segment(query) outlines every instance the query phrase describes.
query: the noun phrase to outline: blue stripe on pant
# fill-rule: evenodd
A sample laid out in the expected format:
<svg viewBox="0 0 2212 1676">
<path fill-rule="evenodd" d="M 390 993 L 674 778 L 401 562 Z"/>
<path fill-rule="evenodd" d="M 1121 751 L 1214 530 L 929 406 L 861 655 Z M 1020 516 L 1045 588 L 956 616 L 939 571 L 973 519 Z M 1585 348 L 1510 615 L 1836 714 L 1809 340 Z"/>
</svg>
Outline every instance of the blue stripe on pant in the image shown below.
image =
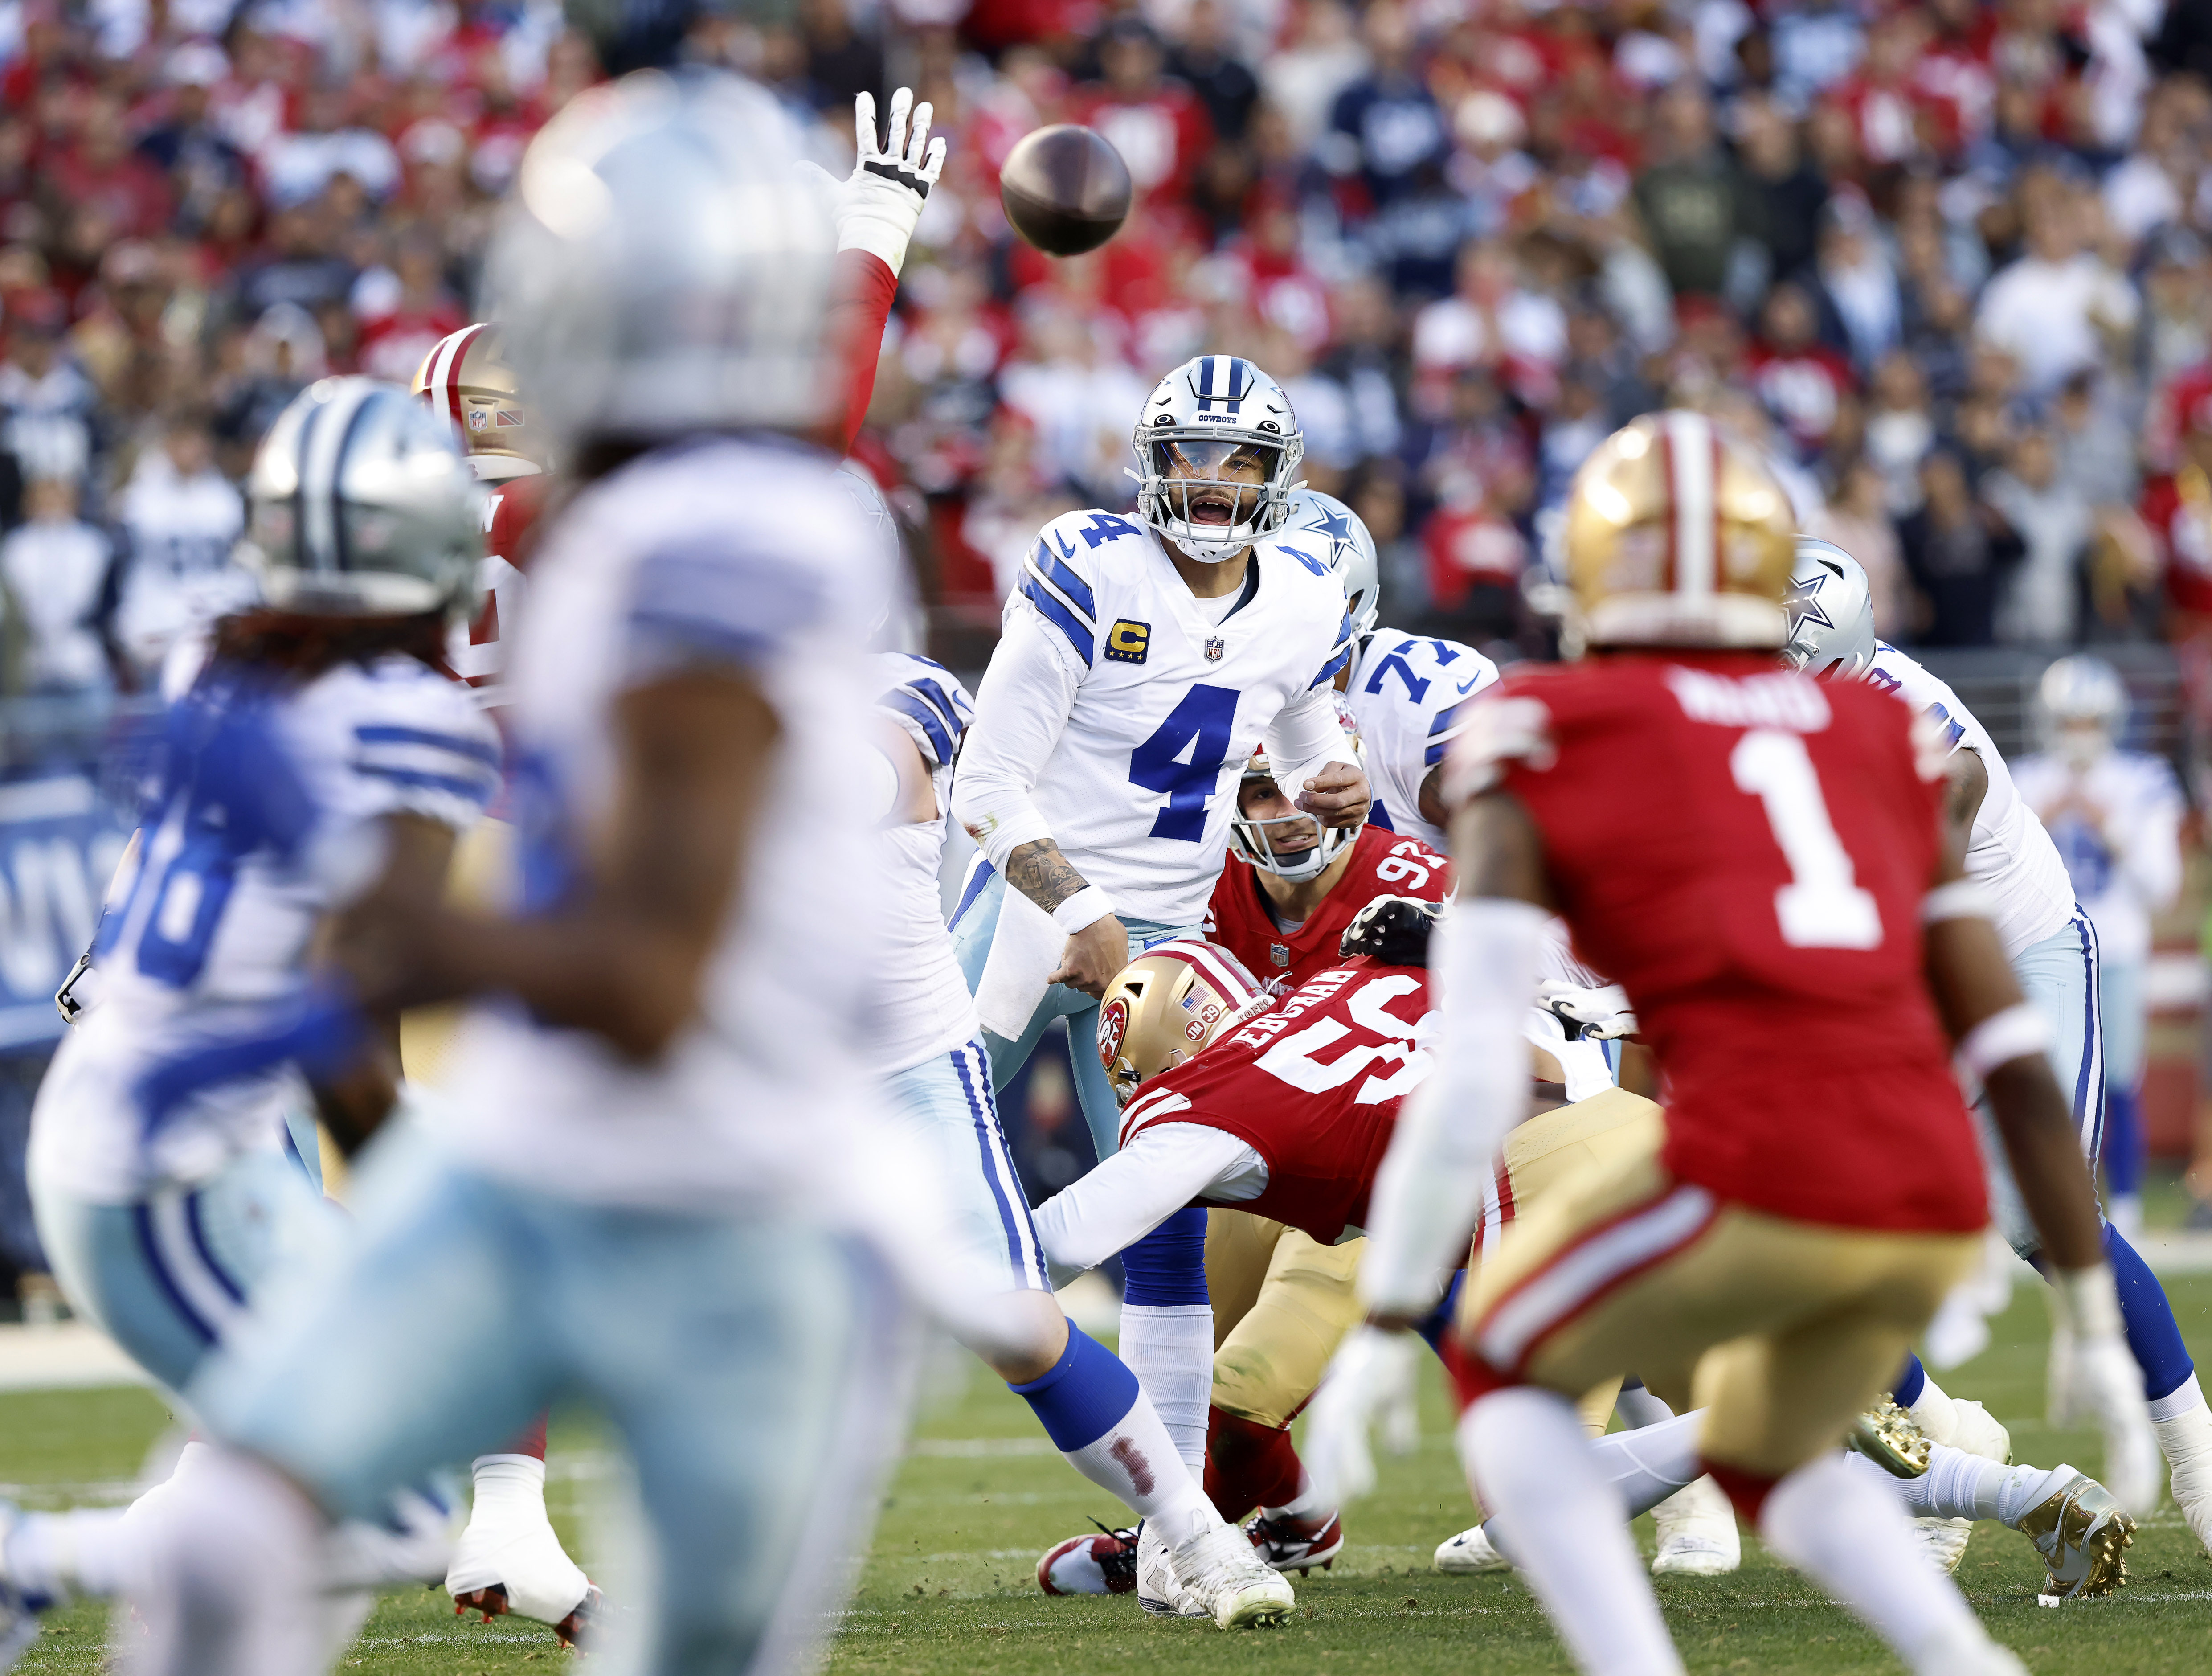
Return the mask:
<svg viewBox="0 0 2212 1676">
<path fill-rule="evenodd" d="M 2048 1055 L 2062 1094 L 2067 1098 L 2083 1155 L 2094 1162 L 2102 1133 L 2105 1103 L 2104 1055 L 2098 995 L 2100 958 L 2095 932 L 2086 914 L 2077 907 L 2067 923 L 2048 937 L 2014 955 L 2010 964 L 2026 996 L 2045 1015 L 2052 1033 Z M 1988 1165 L 1993 1220 L 2017 1252 L 2030 1257 L 2039 1243 L 2003 1158 L 2002 1147 L 1984 1109 L 1978 1104 L 1975 1113 Z"/>
<path fill-rule="evenodd" d="M 896 1118 L 938 1163 L 951 1219 L 951 1235 L 1003 1277 L 1007 1289 L 1051 1289 L 1048 1271 L 1026 1200 L 997 1115 L 990 1062 L 980 1038 L 886 1079 Z"/>
</svg>

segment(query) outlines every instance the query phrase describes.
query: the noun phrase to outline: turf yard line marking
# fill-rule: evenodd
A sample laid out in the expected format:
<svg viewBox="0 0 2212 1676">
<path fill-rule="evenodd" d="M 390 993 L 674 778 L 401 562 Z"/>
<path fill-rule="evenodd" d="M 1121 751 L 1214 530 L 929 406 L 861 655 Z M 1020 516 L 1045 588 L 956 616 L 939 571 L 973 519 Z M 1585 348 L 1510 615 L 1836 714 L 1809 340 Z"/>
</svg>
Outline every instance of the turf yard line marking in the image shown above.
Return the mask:
<svg viewBox="0 0 2212 1676">
<path fill-rule="evenodd" d="M 401 1648 L 424 1644 L 463 1643 L 479 1645 L 493 1643 L 555 1645 L 555 1639 L 550 1628 L 538 1634 L 434 1632 L 400 1636 L 360 1636 L 350 1645 L 355 1648 Z"/>
</svg>

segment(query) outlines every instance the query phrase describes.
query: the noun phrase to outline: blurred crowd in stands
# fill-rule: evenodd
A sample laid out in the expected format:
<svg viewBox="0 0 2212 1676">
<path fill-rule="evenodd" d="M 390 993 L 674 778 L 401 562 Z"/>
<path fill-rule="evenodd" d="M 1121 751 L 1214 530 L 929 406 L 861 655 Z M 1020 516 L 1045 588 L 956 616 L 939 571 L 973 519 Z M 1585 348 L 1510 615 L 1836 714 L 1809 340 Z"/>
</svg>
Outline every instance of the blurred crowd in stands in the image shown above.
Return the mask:
<svg viewBox="0 0 2212 1676">
<path fill-rule="evenodd" d="M 813 119 L 824 162 L 848 155 L 852 95 L 911 82 L 953 145 L 909 260 L 862 453 L 902 509 L 938 622 L 984 630 L 1039 522 L 1073 504 L 1126 505 L 1128 427 L 1152 380 L 1200 348 L 1249 354 L 1288 387 L 1306 432 L 1308 477 L 1359 509 L 1382 546 L 1393 615 L 1479 641 L 1533 643 L 1524 594 L 1574 467 L 1609 429 L 1661 401 L 1701 405 L 1762 439 L 1785 470 L 1806 524 L 1866 564 L 1885 635 L 1936 647 L 2212 638 L 2212 0 L 795 0 L 697 15 L 686 50 L 748 70 Z M 293 391 L 325 371 L 406 378 L 435 338 L 464 322 L 487 219 L 532 131 L 603 72 L 591 46 L 548 0 L 0 0 L 0 684 L 14 692 L 142 686 L 181 625 L 230 597 L 241 476 L 260 432 Z M 995 200 L 995 168 L 1023 132 L 1060 119 L 1092 125 L 1128 160 L 1140 200 L 1123 234 L 1091 257 L 1054 262 L 1013 241 Z"/>
</svg>

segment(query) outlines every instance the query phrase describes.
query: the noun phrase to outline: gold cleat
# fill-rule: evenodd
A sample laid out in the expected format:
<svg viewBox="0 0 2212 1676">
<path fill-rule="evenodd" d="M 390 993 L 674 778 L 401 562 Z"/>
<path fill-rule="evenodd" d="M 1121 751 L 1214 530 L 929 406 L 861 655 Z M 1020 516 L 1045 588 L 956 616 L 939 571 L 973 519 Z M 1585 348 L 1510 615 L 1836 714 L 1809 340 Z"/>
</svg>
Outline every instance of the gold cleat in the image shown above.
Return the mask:
<svg viewBox="0 0 2212 1676">
<path fill-rule="evenodd" d="M 1931 1441 L 1911 1412 L 1887 1396 L 1854 1421 L 1850 1438 L 1850 1446 L 1898 1478 L 1914 1478 L 1927 1473 L 1930 1462 Z"/>
<path fill-rule="evenodd" d="M 2063 1469 L 2071 1474 L 2045 1499 L 2021 1517 L 2015 1528 L 2030 1538 L 2045 1560 L 2049 1573 L 2043 1594 L 2057 1599 L 2107 1596 L 2126 1585 L 2124 1553 L 2134 1539 L 2136 1525 L 2100 1484 L 2070 1467 Z"/>
</svg>

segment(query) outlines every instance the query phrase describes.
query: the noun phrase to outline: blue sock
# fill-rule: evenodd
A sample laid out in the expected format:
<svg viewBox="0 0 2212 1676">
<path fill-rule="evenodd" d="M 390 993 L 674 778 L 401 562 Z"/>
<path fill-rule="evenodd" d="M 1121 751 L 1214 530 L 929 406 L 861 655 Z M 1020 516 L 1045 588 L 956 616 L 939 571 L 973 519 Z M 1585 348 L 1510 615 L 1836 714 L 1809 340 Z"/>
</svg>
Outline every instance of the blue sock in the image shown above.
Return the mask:
<svg viewBox="0 0 2212 1676">
<path fill-rule="evenodd" d="M 1891 1398 L 1901 1407 L 1910 1408 L 1922 1395 L 1927 1382 L 1924 1367 L 1917 1355 L 1909 1352 L 1906 1365 L 1892 1388 Z"/>
<path fill-rule="evenodd" d="M 1056 1447 L 1069 1454 L 1083 1448 L 1109 1432 L 1129 1413 L 1139 1397 L 1139 1381 L 1120 1358 L 1070 1322 L 1066 1348 L 1054 1366 L 1037 1379 L 1007 1387 L 1029 1403 Z"/>
<path fill-rule="evenodd" d="M 2108 1083 L 2105 1127 L 2100 1146 L 2106 1190 L 2116 1198 L 2140 1195 L 2144 1161 L 2144 1140 L 2138 1094 Z"/>
<path fill-rule="evenodd" d="M 2144 1374 L 2146 1399 L 2154 1401 L 2179 1388 L 2196 1371 L 2166 1295 L 2148 1265 L 2117 1229 L 2107 1224 L 2103 1229 L 2106 1251 L 2114 1272 L 2124 1326 L 2129 1346 Z"/>
<path fill-rule="evenodd" d="M 1442 1355 L 1441 1341 L 1454 1322 L 1466 1279 L 1466 1270 L 1455 1271 L 1450 1285 L 1433 1311 L 1415 1326 L 1415 1331 L 1437 1354 Z"/>
<path fill-rule="evenodd" d="M 1171 1215 L 1152 1232 L 1124 1250 L 1121 1254 L 1126 1281 L 1124 1304 L 1143 1307 L 1176 1307 L 1208 1303 L 1203 1261 L 1208 1212 L 1202 1207 L 1190 1207 Z"/>
</svg>

